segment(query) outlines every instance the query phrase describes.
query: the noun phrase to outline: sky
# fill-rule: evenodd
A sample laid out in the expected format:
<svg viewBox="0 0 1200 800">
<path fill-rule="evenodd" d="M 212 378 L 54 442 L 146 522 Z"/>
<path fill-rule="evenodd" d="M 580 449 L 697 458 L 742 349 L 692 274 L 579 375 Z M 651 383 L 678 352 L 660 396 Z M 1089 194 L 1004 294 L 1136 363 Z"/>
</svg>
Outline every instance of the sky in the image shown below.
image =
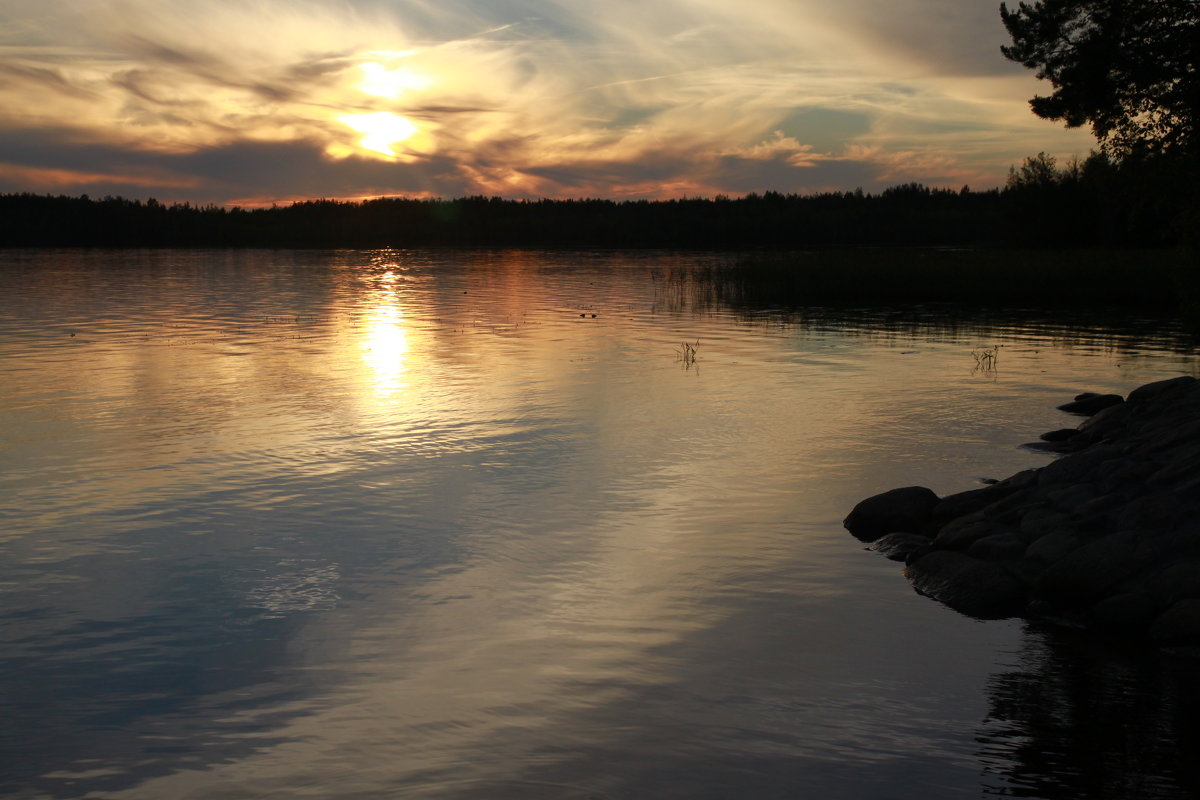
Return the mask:
<svg viewBox="0 0 1200 800">
<path fill-rule="evenodd" d="M 1027 100 L 1052 89 L 999 52 L 1007 40 L 995 0 L 135 0 L 0 0 L 0 192 L 105 196 L 250 206 L 314 198 L 357 199 L 376 196 L 660 199 L 771 191 L 794 193 L 881 188 L 914 181 L 941 188 L 1002 186 L 1009 167 L 1042 150 L 1063 159 L 1086 154 L 1095 146 L 1090 134 L 1033 116 Z"/>
</svg>

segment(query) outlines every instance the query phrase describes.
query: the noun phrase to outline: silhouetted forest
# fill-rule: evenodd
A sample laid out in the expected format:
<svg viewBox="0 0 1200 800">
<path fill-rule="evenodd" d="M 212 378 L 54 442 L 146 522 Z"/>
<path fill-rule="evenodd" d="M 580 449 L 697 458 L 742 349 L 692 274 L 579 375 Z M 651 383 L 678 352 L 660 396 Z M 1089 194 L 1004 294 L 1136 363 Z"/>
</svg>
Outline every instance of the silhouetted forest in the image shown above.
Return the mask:
<svg viewBox="0 0 1200 800">
<path fill-rule="evenodd" d="M 1164 246 L 1179 243 L 1195 222 L 1195 204 L 1185 200 L 1193 190 L 1169 164 L 1114 162 L 1099 154 L 1061 167 L 1041 154 L 1013 169 L 1006 188 L 982 191 L 934 189 L 918 184 L 899 185 L 875 194 L 859 190 L 802 195 L 771 192 L 744 196 L 653 201 L 577 200 L 508 200 L 496 197 L 441 199 L 380 198 L 358 202 L 314 200 L 267 208 L 201 206 L 111 197 L 99 198 L 18 194 L 0 195 L 0 246 L 207 246 L 356 247 L 438 245 L 785 248 L 830 245 Z"/>
</svg>

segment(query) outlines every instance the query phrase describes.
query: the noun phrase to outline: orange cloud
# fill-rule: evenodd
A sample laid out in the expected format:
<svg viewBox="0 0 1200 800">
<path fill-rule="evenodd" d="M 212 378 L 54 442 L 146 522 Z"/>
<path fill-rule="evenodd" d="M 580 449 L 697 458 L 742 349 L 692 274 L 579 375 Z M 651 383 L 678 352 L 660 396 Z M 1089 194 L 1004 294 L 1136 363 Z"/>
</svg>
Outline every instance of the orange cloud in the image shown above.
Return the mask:
<svg viewBox="0 0 1200 800">
<path fill-rule="evenodd" d="M 115 173 L 93 172 L 59 168 L 33 167 L 0 162 L 0 179 L 15 184 L 23 184 L 38 190 L 93 184 L 125 184 L 131 186 L 187 189 L 202 185 L 202 180 L 196 177 L 168 175 L 142 169 L 127 173 Z"/>
</svg>

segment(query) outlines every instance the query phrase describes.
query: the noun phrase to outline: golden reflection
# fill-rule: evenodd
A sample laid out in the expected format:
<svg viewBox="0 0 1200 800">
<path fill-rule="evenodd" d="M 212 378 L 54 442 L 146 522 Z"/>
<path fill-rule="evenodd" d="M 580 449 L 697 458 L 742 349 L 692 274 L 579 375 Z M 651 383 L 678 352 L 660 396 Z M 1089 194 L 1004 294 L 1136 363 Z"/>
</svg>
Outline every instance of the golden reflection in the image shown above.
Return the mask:
<svg viewBox="0 0 1200 800">
<path fill-rule="evenodd" d="M 369 379 L 378 397 L 387 399 L 408 386 L 405 380 L 406 364 L 409 348 L 408 336 L 394 283 L 398 280 L 394 273 L 388 272 L 382 278 L 384 287 L 377 292 L 377 303 L 368 316 L 366 334 L 362 343 L 362 357 L 369 369 Z"/>
</svg>

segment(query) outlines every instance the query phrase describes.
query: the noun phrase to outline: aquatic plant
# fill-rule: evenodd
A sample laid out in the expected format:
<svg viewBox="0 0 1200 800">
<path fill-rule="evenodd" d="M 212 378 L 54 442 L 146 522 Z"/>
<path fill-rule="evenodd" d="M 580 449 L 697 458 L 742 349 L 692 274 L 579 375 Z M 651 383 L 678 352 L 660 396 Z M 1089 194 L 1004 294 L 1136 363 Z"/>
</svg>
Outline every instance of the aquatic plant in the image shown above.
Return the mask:
<svg viewBox="0 0 1200 800">
<path fill-rule="evenodd" d="M 999 351 L 1003 345 L 993 345 L 992 347 L 977 351 L 972 351 L 971 355 L 975 358 L 976 364 L 975 371 L 981 371 L 987 373 L 995 371 Z"/>
<path fill-rule="evenodd" d="M 697 357 L 697 352 L 699 344 L 698 338 L 694 343 L 685 342 L 681 343 L 681 347 L 675 351 L 678 355 L 677 361 L 683 364 L 684 369 L 689 369 L 695 364 Z"/>
</svg>

